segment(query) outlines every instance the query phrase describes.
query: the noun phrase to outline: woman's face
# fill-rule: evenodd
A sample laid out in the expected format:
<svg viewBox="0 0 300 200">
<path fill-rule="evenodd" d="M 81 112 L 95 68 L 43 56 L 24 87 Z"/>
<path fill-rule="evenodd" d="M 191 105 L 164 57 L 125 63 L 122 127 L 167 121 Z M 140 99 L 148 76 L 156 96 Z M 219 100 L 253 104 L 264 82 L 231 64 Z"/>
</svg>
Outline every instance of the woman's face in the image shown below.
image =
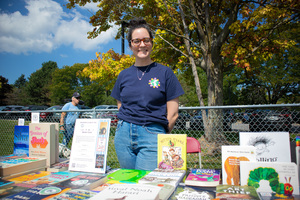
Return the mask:
<svg viewBox="0 0 300 200">
<path fill-rule="evenodd" d="M 137 60 L 138 59 L 142 59 L 149 58 L 152 50 L 152 42 L 148 43 L 145 44 L 144 41 L 141 41 L 139 45 L 135 45 L 132 41 L 131 43 L 131 47 L 130 47 L 133 53 Z M 137 28 L 139 29 L 135 29 L 132 33 L 132 40 L 139 39 L 150 38 L 150 36 L 148 32 L 145 28 Z"/>
</svg>

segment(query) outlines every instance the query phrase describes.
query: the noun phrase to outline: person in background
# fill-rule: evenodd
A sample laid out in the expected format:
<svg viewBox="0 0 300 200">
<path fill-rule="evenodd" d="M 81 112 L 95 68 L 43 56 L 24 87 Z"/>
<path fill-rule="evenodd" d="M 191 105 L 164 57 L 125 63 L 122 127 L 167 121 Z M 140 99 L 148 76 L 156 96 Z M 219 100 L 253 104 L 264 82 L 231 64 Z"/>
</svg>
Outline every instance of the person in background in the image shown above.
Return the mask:
<svg viewBox="0 0 300 200">
<path fill-rule="evenodd" d="M 75 122 L 79 115 L 79 112 L 62 112 L 60 122 L 60 132 L 63 133 L 63 140 L 62 144 L 68 147 L 70 141 L 73 135 L 74 131 Z M 71 102 L 66 103 L 63 107 L 62 110 L 66 111 L 69 110 L 79 110 L 78 105 L 80 101 L 81 96 L 80 95 L 78 92 L 74 92 L 72 98 Z"/>
<path fill-rule="evenodd" d="M 131 169 L 154 170 L 157 166 L 157 134 L 161 134 L 170 133 L 174 126 L 175 122 L 178 117 L 179 98 L 184 92 L 177 78 L 171 69 L 158 63 L 152 61 L 150 56 L 153 45 L 153 36 L 151 31 L 145 20 L 141 19 L 135 19 L 130 21 L 129 25 L 128 38 L 129 46 L 135 57 L 135 63 L 130 67 L 121 71 L 114 86 L 111 96 L 116 99 L 119 111 L 117 115 L 119 119 L 114 142 L 117 155 L 121 168 Z"/>
</svg>

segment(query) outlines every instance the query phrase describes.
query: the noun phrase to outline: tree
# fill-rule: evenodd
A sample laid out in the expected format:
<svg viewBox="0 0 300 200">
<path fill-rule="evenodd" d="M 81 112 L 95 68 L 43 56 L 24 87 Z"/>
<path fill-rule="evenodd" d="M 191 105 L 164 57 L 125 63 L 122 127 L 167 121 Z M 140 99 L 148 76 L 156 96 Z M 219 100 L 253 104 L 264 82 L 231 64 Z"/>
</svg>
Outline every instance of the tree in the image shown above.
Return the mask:
<svg viewBox="0 0 300 200">
<path fill-rule="evenodd" d="M 28 98 L 24 99 L 24 102 L 27 104 L 46 105 L 50 102 L 50 98 L 49 87 L 51 84 L 52 78 L 52 74 L 57 67 L 57 63 L 52 61 L 47 61 L 49 62 L 45 62 L 42 64 L 42 68 L 39 69 L 35 72 L 31 74 L 26 85 L 25 90 L 28 97 Z"/>
<path fill-rule="evenodd" d="M 8 79 L 7 79 L 4 77 L 0 75 L 0 105 L 6 105 L 8 100 L 7 98 L 9 93 L 12 92 L 13 87 L 12 86 L 8 84 Z"/>
<path fill-rule="evenodd" d="M 14 86 L 15 87 L 19 89 L 20 89 L 25 86 L 25 85 L 27 82 L 26 78 L 25 80 L 25 75 L 23 74 L 15 81 Z"/>
<path fill-rule="evenodd" d="M 204 101 L 199 80 L 197 66 L 204 70 L 207 78 L 208 96 L 208 106 L 223 105 L 223 80 L 224 72 L 231 69 L 234 65 L 251 71 L 251 69 L 248 59 L 258 57 L 263 58 L 266 60 L 279 49 L 286 48 L 294 43 L 290 41 L 282 41 L 278 34 L 279 32 L 284 30 L 284 26 L 295 23 L 299 20 L 299 13 L 297 9 L 300 3 L 296 0 L 284 1 L 286 0 L 255 0 L 251 1 L 245 0 L 214 0 L 210 1 L 204 0 L 197 1 L 191 0 L 127 0 L 123 1 L 117 0 L 98 0 L 99 10 L 90 18 L 90 22 L 95 28 L 89 34 L 89 38 L 95 38 L 102 32 L 107 30 L 112 26 L 111 21 L 119 25 L 123 22 L 134 17 L 144 17 L 147 22 L 151 24 L 156 33 L 155 43 L 159 40 L 165 41 L 163 46 L 173 49 L 174 54 L 165 55 L 165 57 L 176 55 L 179 51 L 181 55 L 179 64 L 192 69 L 197 95 L 200 106 L 205 106 Z M 209 142 L 216 139 L 222 140 L 226 138 L 220 136 L 220 132 L 212 128 L 221 125 L 221 109 L 217 112 L 209 112 L 207 116 L 204 109 L 202 113 L 205 126 L 205 135 Z M 68 7 L 71 8 L 77 4 L 81 6 L 92 0 L 69 0 Z"/>
</svg>

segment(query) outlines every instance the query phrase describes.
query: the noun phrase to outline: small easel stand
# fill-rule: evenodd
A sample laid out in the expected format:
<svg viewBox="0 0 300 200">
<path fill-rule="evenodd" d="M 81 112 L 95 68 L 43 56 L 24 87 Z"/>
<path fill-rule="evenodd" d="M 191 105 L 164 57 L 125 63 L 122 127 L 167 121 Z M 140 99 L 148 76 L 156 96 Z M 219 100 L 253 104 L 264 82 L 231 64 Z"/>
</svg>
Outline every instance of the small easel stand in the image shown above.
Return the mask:
<svg viewBox="0 0 300 200">
<path fill-rule="evenodd" d="M 300 183 L 300 136 L 296 136 L 296 159 L 298 170 L 298 179 Z"/>
</svg>

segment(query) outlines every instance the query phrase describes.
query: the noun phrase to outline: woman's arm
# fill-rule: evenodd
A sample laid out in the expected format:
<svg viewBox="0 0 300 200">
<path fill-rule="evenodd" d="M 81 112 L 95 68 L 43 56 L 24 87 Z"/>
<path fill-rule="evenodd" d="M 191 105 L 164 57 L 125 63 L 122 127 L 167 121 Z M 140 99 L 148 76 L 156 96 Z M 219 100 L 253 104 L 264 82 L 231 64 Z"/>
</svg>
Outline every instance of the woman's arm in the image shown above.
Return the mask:
<svg viewBox="0 0 300 200">
<path fill-rule="evenodd" d="M 120 109 L 121 105 L 121 101 L 117 100 L 118 111 Z"/>
<path fill-rule="evenodd" d="M 179 100 L 179 97 L 176 98 L 169 101 L 167 101 L 167 118 L 169 122 L 168 126 L 169 130 L 169 134 L 172 130 L 178 117 Z"/>
</svg>

